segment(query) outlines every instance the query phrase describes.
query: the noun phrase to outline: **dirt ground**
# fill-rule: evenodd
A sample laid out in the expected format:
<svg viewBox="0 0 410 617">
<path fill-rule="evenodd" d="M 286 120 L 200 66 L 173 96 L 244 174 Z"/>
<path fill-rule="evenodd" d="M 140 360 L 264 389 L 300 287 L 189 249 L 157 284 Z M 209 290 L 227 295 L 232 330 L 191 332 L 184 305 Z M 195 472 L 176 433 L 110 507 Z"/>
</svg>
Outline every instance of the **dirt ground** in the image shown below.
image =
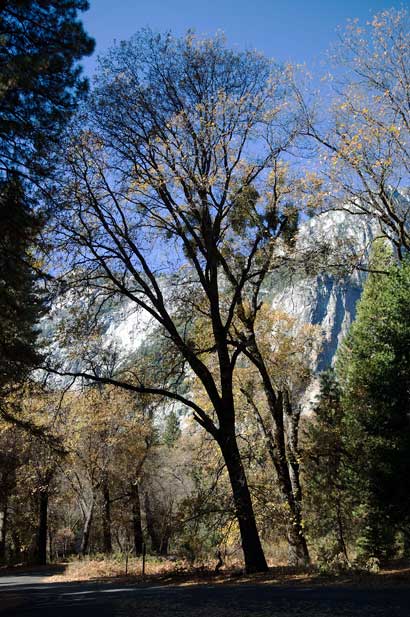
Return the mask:
<svg viewBox="0 0 410 617">
<path fill-rule="evenodd" d="M 325 576 L 314 567 L 307 569 L 293 568 L 285 566 L 271 567 L 268 573 L 248 575 L 239 568 L 232 568 L 215 573 L 214 570 L 202 568 L 189 568 L 186 563 L 163 560 L 146 561 L 144 577 L 141 572 L 142 568 L 141 560 L 133 559 L 129 561 L 126 575 L 125 564 L 117 560 L 100 560 L 87 559 L 46 566 L 49 583 L 108 581 L 132 584 L 147 583 L 164 585 L 185 586 L 208 583 L 213 585 L 236 584 L 287 585 L 311 585 L 342 586 L 340 585 L 375 587 L 390 586 L 410 586 L 410 562 L 393 562 L 376 573 L 358 572 L 349 572 Z M 24 567 L 14 568 L 4 572 L 31 571 Z"/>
<path fill-rule="evenodd" d="M 218 573 L 202 570 L 176 571 L 175 564 L 168 570 L 170 564 L 162 563 L 163 569 L 152 572 L 143 579 L 140 575 L 107 575 L 107 564 L 97 567 L 93 561 L 85 561 L 80 564 L 62 564 L 42 569 L 16 568 L 0 573 L 0 617 L 30 616 L 35 617 L 59 616 L 94 617 L 114 616 L 125 617 L 164 617 L 380 617 L 410 617 L 410 564 L 396 564 L 375 574 L 354 574 L 324 577 L 312 570 L 303 572 L 286 568 L 272 568 L 264 575 L 247 575 L 235 570 Z"/>
</svg>

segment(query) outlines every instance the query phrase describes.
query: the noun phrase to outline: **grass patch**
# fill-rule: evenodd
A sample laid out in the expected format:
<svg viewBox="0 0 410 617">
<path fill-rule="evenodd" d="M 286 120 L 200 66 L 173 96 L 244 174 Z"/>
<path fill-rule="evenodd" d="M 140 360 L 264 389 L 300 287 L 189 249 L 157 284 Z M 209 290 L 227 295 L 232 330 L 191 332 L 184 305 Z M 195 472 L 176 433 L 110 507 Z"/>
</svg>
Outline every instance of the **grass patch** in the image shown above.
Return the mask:
<svg viewBox="0 0 410 617">
<path fill-rule="evenodd" d="M 144 578 L 142 574 L 142 559 L 133 557 L 129 559 L 127 576 L 125 569 L 125 560 L 117 556 L 112 558 L 97 559 L 89 558 L 74 560 L 65 565 L 65 570 L 47 578 L 47 582 L 104 581 L 108 580 L 132 583 L 149 583 L 184 586 L 209 583 L 216 584 L 307 585 L 343 585 L 365 587 L 381 586 L 410 585 L 410 563 L 398 562 L 392 564 L 376 573 L 361 572 L 357 571 L 339 574 L 322 574 L 313 566 L 305 569 L 282 566 L 272 566 L 267 573 L 248 575 L 239 567 L 231 567 L 215 573 L 213 569 L 204 567 L 196 568 L 189 566 L 187 562 L 147 557 Z"/>
</svg>

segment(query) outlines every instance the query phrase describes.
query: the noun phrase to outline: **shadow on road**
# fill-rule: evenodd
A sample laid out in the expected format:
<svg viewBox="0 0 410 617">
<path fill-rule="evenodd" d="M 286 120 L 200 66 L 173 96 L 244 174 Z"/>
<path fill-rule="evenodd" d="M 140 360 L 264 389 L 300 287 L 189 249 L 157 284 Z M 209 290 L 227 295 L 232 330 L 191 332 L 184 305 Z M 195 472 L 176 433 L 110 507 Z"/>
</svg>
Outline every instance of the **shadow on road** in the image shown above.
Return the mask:
<svg viewBox="0 0 410 617">
<path fill-rule="evenodd" d="M 18 566 L 14 568 L 8 568 L 0 571 L 0 588 L 12 586 L 15 586 L 31 584 L 40 584 L 49 577 L 59 574 L 63 574 L 67 568 L 67 564 L 57 564 L 55 565 L 25 567 L 27 566 Z"/>
<path fill-rule="evenodd" d="M 409 617 L 410 590 L 407 586 L 400 588 L 371 588 L 316 586 L 287 586 L 266 584 L 226 585 L 201 584 L 190 586 L 168 586 L 112 582 L 66 583 L 47 583 L 47 573 L 51 571 L 45 569 L 29 575 L 21 573 L 13 577 L 0 577 L 0 617 L 28 616 L 35 617 L 96 617 L 121 616 L 156 617 L 160 615 L 179 617 L 277 617 Z"/>
</svg>

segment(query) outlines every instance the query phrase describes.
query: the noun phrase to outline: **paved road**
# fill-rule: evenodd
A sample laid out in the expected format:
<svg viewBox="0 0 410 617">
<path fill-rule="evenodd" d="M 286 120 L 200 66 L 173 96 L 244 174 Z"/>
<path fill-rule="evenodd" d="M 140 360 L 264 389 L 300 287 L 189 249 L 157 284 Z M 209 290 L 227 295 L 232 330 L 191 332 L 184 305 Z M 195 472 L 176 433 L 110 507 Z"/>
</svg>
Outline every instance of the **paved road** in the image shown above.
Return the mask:
<svg viewBox="0 0 410 617">
<path fill-rule="evenodd" d="M 47 583 L 47 572 L 36 574 L 0 577 L 0 617 L 52 617 L 138 617 L 251 617 L 333 617 L 410 617 L 410 589 L 403 588 L 389 589 L 365 589 L 333 587 L 282 587 L 267 585 L 201 585 L 189 587 L 176 587 L 129 585 L 121 585 L 110 583 Z"/>
<path fill-rule="evenodd" d="M 47 582 L 48 577 L 56 575 L 64 572 L 65 568 L 64 566 L 54 566 L 49 568 L 45 567 L 38 570 L 30 570 L 13 573 L 12 574 L 0 575 L 0 593 L 2 589 L 7 590 L 8 588 L 12 588 L 22 586 L 39 585 Z"/>
</svg>

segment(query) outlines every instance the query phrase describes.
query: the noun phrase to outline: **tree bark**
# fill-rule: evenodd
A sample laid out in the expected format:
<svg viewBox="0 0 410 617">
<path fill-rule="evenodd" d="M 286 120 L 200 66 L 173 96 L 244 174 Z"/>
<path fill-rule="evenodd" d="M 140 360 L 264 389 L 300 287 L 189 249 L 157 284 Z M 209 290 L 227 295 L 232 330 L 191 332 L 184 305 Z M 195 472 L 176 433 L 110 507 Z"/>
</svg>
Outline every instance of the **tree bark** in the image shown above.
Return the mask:
<svg viewBox="0 0 410 617">
<path fill-rule="evenodd" d="M 52 562 L 54 558 L 53 551 L 54 553 L 54 538 L 52 530 L 51 530 L 49 526 L 48 536 L 49 550 L 49 561 Z"/>
<path fill-rule="evenodd" d="M 310 562 L 309 552 L 303 531 L 302 520 L 302 492 L 300 482 L 298 455 L 298 418 L 288 418 L 288 439 L 286 445 L 285 432 L 285 427 L 283 415 L 283 397 L 281 392 L 278 397 L 269 395 L 269 390 L 265 384 L 265 390 L 268 400 L 273 423 L 273 430 L 266 426 L 257 406 L 254 402 L 252 396 L 242 388 L 242 392 L 255 412 L 256 419 L 262 433 L 269 456 L 275 469 L 278 480 L 278 486 L 282 501 L 286 504 L 290 513 L 287 520 L 286 531 L 286 536 L 288 544 L 288 564 L 294 566 L 304 566 Z"/>
<path fill-rule="evenodd" d="M 302 523 L 302 489 L 300 479 L 299 450 L 299 435 L 300 409 L 293 406 L 290 400 L 289 394 L 286 390 L 283 395 L 283 408 L 287 426 L 285 431 L 286 435 L 285 454 L 287 457 L 290 482 L 292 495 L 290 496 L 293 507 L 292 514 L 292 530 L 288 530 L 289 554 L 289 565 L 304 566 L 310 564 L 310 557 Z"/>
<path fill-rule="evenodd" d="M 93 502 L 87 513 L 84 524 L 82 539 L 80 549 L 80 553 L 83 557 L 85 555 L 88 549 L 92 522 L 94 510 L 94 504 Z"/>
<path fill-rule="evenodd" d="M 138 483 L 136 482 L 131 484 L 132 513 L 134 543 L 135 555 L 141 555 L 143 551 L 143 533 L 142 529 L 141 508 L 139 489 Z"/>
<path fill-rule="evenodd" d="M 292 433 L 292 427 L 286 438 L 283 409 L 284 404 L 282 392 L 275 404 L 275 411 L 272 415 L 274 426 L 274 462 L 279 482 L 279 488 L 283 499 L 289 509 L 289 516 L 287 522 L 288 560 L 290 566 L 305 566 L 309 564 L 310 558 L 302 524 L 302 494 L 299 475 L 299 465 L 297 461 L 297 448 L 296 435 Z"/>
<path fill-rule="evenodd" d="M 22 545 L 19 533 L 14 529 L 12 529 L 11 533 L 13 544 L 13 558 L 18 561 L 21 557 L 22 551 Z"/>
<path fill-rule="evenodd" d="M 153 511 L 148 493 L 145 493 L 145 508 L 148 534 L 151 540 L 151 549 L 156 555 L 167 556 L 170 536 L 169 513 L 164 509 Z"/>
<path fill-rule="evenodd" d="M 7 533 L 8 513 L 8 504 L 7 497 L 0 513 L 0 562 L 4 562 L 6 555 L 6 537 Z"/>
<path fill-rule="evenodd" d="M 111 522 L 111 511 L 110 492 L 109 487 L 108 480 L 105 478 L 102 484 L 103 508 L 103 514 L 102 520 L 103 528 L 103 552 L 106 554 L 110 554 L 112 551 L 112 545 Z"/>
<path fill-rule="evenodd" d="M 254 512 L 246 476 L 236 439 L 234 428 L 230 427 L 219 431 L 218 442 L 226 464 L 230 480 L 238 523 L 240 530 L 243 553 L 244 553 L 245 567 L 248 573 L 268 571 L 268 568 L 261 544 L 256 524 Z"/>
<path fill-rule="evenodd" d="M 48 505 L 49 497 L 48 490 L 41 490 L 39 493 L 39 513 L 37 537 L 35 559 L 39 565 L 47 565 L 47 559 L 48 515 Z"/>
<path fill-rule="evenodd" d="M 288 393 L 286 391 L 276 393 L 263 359 L 254 341 L 253 352 L 262 379 L 270 413 L 272 418 L 273 430 L 267 432 L 268 436 L 272 441 L 272 446 L 269 451 L 278 477 L 279 488 L 283 501 L 287 504 L 290 514 L 287 526 L 287 535 L 289 560 L 289 565 L 296 566 L 304 566 L 310 563 L 310 558 L 302 524 L 302 494 L 299 476 L 298 451 L 298 437 L 299 413 L 294 416 Z M 285 427 L 285 417 L 288 424 L 288 432 Z"/>
<path fill-rule="evenodd" d="M 154 553 L 159 555 L 161 551 L 161 538 L 158 527 L 157 521 L 152 510 L 151 505 L 150 499 L 148 493 L 145 493 L 145 498 L 144 502 L 146 515 L 147 529 L 151 542 L 151 551 Z"/>
</svg>

